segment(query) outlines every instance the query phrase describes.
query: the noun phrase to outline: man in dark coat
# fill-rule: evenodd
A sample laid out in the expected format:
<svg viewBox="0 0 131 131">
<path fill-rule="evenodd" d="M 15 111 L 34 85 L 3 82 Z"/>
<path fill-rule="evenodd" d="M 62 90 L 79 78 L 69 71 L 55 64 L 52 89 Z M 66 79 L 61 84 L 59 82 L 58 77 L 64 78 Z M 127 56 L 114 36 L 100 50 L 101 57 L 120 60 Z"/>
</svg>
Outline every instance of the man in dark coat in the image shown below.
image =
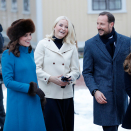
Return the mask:
<svg viewBox="0 0 131 131">
<path fill-rule="evenodd" d="M 125 87 L 124 78 L 124 74 L 123 63 L 127 55 L 129 54 L 130 50 L 130 46 L 131 42 L 130 38 L 127 37 L 117 33 L 114 28 L 115 19 L 113 15 L 111 13 L 107 12 L 104 12 L 100 13 L 97 20 L 97 24 L 98 34 L 85 42 L 84 54 L 83 69 L 83 74 L 86 85 L 89 89 L 91 93 L 94 97 L 94 124 L 100 125 L 102 126 L 104 131 L 118 131 L 118 127 L 122 122 L 122 120 L 126 111 L 128 102 L 127 95 L 124 88 Z"/>
<path fill-rule="evenodd" d="M 3 81 L 2 76 L 1 63 L 2 52 L 3 50 L 4 39 L 1 33 L 3 29 L 0 23 L 0 131 L 3 131 L 3 129 L 5 118 L 5 112 L 3 104 L 3 98 L 2 85 Z"/>
</svg>

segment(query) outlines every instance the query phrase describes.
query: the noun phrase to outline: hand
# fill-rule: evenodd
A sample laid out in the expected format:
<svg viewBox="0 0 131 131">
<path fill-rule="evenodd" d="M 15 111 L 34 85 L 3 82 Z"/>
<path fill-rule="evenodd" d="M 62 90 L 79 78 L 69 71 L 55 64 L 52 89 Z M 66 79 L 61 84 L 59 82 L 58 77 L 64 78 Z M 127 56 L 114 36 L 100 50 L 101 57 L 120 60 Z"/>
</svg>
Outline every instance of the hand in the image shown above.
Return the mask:
<svg viewBox="0 0 131 131">
<path fill-rule="evenodd" d="M 28 91 L 28 95 L 33 96 L 37 95 L 36 94 L 37 89 L 38 87 L 37 88 L 37 83 L 33 82 L 30 82 L 30 86 Z"/>
<path fill-rule="evenodd" d="M 65 76 L 67 77 L 62 76 L 61 79 L 61 81 L 66 82 L 72 81 L 71 80 L 71 76 Z"/>
<path fill-rule="evenodd" d="M 45 93 L 39 88 L 37 88 L 36 94 L 40 97 L 41 105 L 43 112 L 44 110 L 44 109 L 46 102 Z"/>
<path fill-rule="evenodd" d="M 55 84 L 59 85 L 60 86 L 65 86 L 69 83 L 67 82 L 65 82 L 61 81 L 61 77 L 64 75 L 59 75 L 61 76 L 50 76 L 49 81 L 54 83 Z"/>
<path fill-rule="evenodd" d="M 106 104 L 107 103 L 106 98 L 103 93 L 98 90 L 95 92 L 94 98 L 95 96 L 96 101 L 100 104 Z"/>
<path fill-rule="evenodd" d="M 71 76 L 66 76 L 67 79 L 68 77 L 68 81 L 72 81 Z"/>
<path fill-rule="evenodd" d="M 45 93 L 39 88 L 37 88 L 36 93 L 40 98 L 41 99 L 45 99 Z"/>
</svg>

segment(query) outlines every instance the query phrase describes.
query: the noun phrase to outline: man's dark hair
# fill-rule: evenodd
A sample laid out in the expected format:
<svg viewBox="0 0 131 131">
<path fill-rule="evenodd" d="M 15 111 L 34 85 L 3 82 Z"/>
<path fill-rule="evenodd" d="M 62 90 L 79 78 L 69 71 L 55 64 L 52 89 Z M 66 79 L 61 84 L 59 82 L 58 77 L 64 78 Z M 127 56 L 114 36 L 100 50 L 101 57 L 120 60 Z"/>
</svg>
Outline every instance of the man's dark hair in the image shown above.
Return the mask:
<svg viewBox="0 0 131 131">
<path fill-rule="evenodd" d="M 106 15 L 108 17 L 108 21 L 109 23 L 114 22 L 115 24 L 115 17 L 113 16 L 114 15 L 109 12 L 102 12 L 98 15 L 100 16 L 103 15 L 101 16 Z"/>
</svg>

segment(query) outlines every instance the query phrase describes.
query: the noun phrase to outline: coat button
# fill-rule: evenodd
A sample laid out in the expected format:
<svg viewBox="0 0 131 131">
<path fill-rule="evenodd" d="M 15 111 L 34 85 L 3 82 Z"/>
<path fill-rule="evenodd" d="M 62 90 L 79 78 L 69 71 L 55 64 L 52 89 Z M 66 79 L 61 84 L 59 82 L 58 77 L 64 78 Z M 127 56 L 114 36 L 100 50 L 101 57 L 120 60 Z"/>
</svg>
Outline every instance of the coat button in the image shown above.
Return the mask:
<svg viewBox="0 0 131 131">
<path fill-rule="evenodd" d="M 54 61 L 53 64 L 55 64 Z"/>
<path fill-rule="evenodd" d="M 46 78 L 45 79 L 46 81 Z"/>
<path fill-rule="evenodd" d="M 49 39 L 48 41 L 50 41 Z"/>
<path fill-rule="evenodd" d="M 65 63 L 61 64 L 64 65 L 64 64 Z"/>
</svg>

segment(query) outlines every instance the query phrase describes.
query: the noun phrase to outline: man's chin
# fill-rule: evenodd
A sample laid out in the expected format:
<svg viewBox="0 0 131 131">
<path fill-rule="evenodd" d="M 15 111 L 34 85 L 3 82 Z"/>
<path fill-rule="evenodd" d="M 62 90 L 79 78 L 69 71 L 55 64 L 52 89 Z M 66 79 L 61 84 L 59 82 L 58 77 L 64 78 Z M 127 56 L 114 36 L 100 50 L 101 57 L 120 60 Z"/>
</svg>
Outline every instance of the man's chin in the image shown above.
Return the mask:
<svg viewBox="0 0 131 131">
<path fill-rule="evenodd" d="M 100 36 L 104 36 L 104 34 L 103 33 L 99 33 Z"/>
</svg>

